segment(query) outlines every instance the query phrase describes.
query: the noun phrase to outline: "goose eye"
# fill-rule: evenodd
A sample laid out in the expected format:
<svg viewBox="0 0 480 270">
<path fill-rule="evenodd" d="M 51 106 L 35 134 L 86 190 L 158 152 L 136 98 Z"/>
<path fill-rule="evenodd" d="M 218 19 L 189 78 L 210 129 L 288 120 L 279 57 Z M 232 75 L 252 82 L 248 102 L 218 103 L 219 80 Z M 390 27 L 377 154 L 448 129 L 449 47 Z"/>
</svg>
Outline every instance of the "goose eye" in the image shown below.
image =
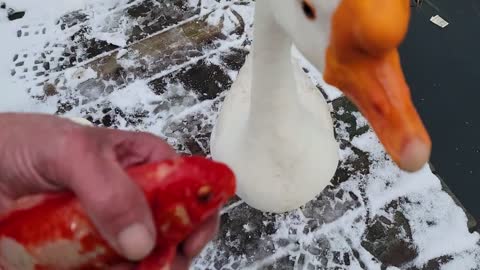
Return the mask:
<svg viewBox="0 0 480 270">
<path fill-rule="evenodd" d="M 304 12 L 308 19 L 313 20 L 316 18 L 316 11 L 313 5 L 307 0 L 303 0 L 302 3 L 302 8 Z"/>
</svg>

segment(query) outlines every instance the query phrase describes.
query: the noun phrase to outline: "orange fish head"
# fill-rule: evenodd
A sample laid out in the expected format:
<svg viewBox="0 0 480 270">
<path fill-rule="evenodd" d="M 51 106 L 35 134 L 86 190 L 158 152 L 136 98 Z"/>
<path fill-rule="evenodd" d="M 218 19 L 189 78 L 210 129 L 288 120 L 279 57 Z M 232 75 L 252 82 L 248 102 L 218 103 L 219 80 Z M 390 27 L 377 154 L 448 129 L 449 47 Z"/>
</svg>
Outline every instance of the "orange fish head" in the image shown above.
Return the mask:
<svg viewBox="0 0 480 270">
<path fill-rule="evenodd" d="M 157 170 L 159 179 L 164 179 L 157 182 L 156 186 L 151 188 L 150 199 L 159 230 L 169 237 L 175 237 L 175 233 L 189 231 L 217 212 L 230 199 L 235 195 L 236 189 L 236 180 L 233 171 L 227 166 L 222 163 L 217 162 L 201 157 L 192 156 L 190 157 L 183 157 L 168 163 L 159 164 Z"/>
</svg>

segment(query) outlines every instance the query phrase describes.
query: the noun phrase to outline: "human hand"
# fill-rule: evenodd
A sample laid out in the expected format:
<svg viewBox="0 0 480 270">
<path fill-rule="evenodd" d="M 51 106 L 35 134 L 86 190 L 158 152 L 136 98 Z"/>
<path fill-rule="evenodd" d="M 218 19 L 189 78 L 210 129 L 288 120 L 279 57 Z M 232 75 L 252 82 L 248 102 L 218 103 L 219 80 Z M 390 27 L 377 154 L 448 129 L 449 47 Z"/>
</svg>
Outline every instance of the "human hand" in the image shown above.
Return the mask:
<svg viewBox="0 0 480 270">
<path fill-rule="evenodd" d="M 47 115 L 31 114 L 11 114 L 0 114 L 0 213 L 8 210 L 18 198 L 27 195 L 68 189 L 75 193 L 99 231 L 112 246 L 116 250 L 130 260 L 137 261 L 149 254 L 153 247 L 156 234 L 150 210 L 140 189 L 128 177 L 124 171 L 125 167 L 172 158 L 176 155 L 174 150 L 162 140 L 152 135 L 145 133 L 81 126 L 69 120 Z M 173 269 L 188 269 L 190 262 L 214 235 L 218 229 L 219 219 L 217 215 L 206 222 L 183 244 L 173 265 Z M 122 266 L 123 270 L 129 266 Z"/>
</svg>

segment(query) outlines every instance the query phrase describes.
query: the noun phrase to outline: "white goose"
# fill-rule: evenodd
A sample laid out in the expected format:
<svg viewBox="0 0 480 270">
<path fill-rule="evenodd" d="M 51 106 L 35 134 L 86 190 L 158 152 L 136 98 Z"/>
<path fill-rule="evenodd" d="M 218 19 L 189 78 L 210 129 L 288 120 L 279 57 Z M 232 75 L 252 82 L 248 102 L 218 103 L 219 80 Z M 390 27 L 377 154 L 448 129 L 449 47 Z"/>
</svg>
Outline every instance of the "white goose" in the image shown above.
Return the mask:
<svg viewBox="0 0 480 270">
<path fill-rule="evenodd" d="M 338 164 L 338 145 L 334 138 L 332 122 L 327 104 L 319 91 L 305 74 L 291 53 L 293 43 L 324 76 L 326 82 L 338 88 L 356 104 L 369 121 L 388 152 L 400 168 L 409 171 L 416 171 L 425 165 L 429 158 L 431 146 L 430 139 L 410 99 L 409 90 L 402 73 L 397 48 L 406 34 L 409 17 L 409 0 L 392 0 L 386 1 L 360 0 L 257 0 L 255 8 L 254 40 L 252 50 L 224 102 L 211 137 L 211 151 L 213 159 L 224 162 L 232 168 L 238 177 L 238 196 L 253 208 L 269 212 L 286 212 L 300 207 L 315 197 L 329 184 Z"/>
</svg>

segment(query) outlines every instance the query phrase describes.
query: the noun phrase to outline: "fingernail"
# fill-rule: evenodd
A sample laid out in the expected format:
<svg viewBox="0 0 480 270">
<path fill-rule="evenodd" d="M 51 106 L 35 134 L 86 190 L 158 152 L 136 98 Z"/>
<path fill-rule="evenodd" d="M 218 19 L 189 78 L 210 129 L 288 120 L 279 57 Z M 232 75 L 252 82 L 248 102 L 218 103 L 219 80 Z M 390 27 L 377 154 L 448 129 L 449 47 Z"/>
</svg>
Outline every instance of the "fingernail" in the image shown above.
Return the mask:
<svg viewBox="0 0 480 270">
<path fill-rule="evenodd" d="M 139 224 L 135 224 L 128 227 L 119 234 L 118 240 L 120 247 L 127 259 L 134 261 L 137 261 L 142 259 L 150 253 L 154 247 L 155 240 L 148 230 L 144 225 Z"/>
</svg>

